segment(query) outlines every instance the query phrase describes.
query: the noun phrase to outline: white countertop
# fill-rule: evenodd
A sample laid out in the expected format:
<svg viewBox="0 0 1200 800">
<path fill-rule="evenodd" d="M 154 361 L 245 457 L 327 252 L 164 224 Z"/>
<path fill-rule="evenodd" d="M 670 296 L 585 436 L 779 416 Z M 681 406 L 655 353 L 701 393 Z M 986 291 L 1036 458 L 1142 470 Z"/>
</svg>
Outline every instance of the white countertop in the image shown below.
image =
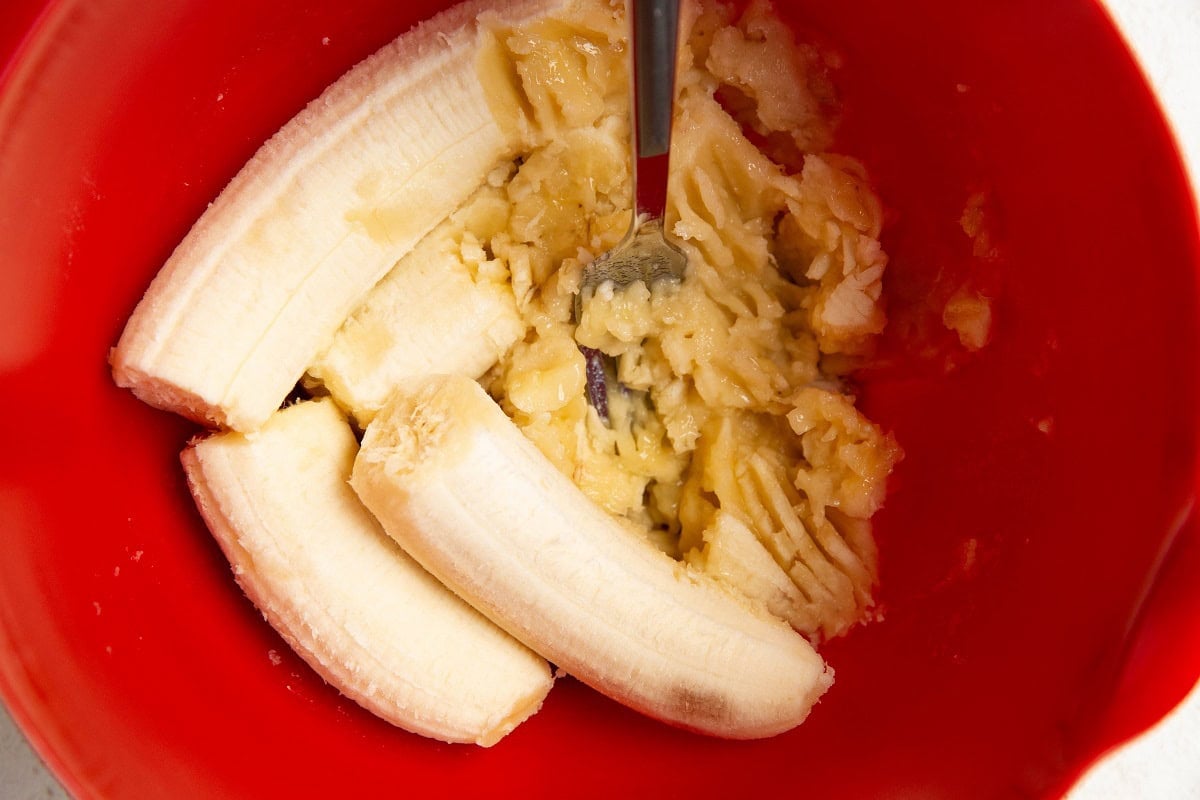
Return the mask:
<svg viewBox="0 0 1200 800">
<path fill-rule="evenodd" d="M 69 797 L 37 757 L 13 722 L 4 706 L 0 703 L 0 786 L 0 795 L 6 800 L 57 800 Z"/>
<path fill-rule="evenodd" d="M 1195 183 L 1200 187 L 1200 0 L 1106 0 L 1110 10 L 1138 54 L 1172 121 Z M 1200 690 L 1196 691 L 1160 724 L 1093 769 L 1069 795 L 1069 800 L 1123 800 L 1130 798 L 1173 800 L 1200 798 Z M 6 800 L 56 800 L 69 797 L 30 748 L 4 708 L 0 707 L 0 795 Z"/>
</svg>

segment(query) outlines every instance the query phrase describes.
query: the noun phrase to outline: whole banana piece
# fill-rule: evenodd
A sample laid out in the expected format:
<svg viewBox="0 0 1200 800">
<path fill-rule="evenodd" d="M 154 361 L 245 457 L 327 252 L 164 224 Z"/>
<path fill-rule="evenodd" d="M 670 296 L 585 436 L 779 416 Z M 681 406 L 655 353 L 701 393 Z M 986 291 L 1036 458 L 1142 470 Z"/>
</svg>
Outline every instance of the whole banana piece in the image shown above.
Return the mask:
<svg viewBox="0 0 1200 800">
<path fill-rule="evenodd" d="M 783 622 L 659 551 L 594 505 L 535 448 L 475 381 L 446 375 L 417 382 L 398 392 L 368 426 L 350 483 L 393 539 L 438 578 L 501 627 L 570 674 L 620 702 L 657 719 L 698 732 L 737 739 L 767 737 L 799 725 L 832 681 L 832 674 L 809 643 Z"/>
<path fill-rule="evenodd" d="M 494 31 L 552 14 L 568 0 L 511 0 L 505 4 L 468 0 L 410 31 L 345 74 L 262 146 L 202 215 L 159 272 L 135 310 L 110 358 L 115 380 L 148 403 L 212 425 L 250 432 L 267 420 L 369 290 L 404 255 L 475 190 L 498 163 L 510 159 L 534 133 L 511 68 L 495 43 Z"/>
</svg>

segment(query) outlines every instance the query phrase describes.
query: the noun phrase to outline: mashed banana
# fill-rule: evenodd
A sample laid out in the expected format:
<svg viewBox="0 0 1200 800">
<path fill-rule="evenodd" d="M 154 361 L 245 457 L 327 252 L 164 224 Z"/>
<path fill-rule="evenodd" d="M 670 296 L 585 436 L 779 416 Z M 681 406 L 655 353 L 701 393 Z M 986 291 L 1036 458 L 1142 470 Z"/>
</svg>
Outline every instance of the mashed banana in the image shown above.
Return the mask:
<svg viewBox="0 0 1200 800">
<path fill-rule="evenodd" d="M 824 65 L 817 50 L 799 45 L 765 2 L 753 2 L 741 15 L 707 2 L 685 5 L 666 225 L 688 257 L 688 272 L 680 284 L 600 286 L 576 325 L 571 312 L 584 265 L 618 243 L 630 224 L 628 84 L 623 23 L 606 2 L 584 18 L 496 32 L 496 43 L 537 131 L 533 145 L 504 165 L 424 245 L 487 297 L 493 348 L 489 366 L 469 368 L 529 439 L 597 504 L 643 530 L 657 545 L 761 601 L 811 639 L 834 637 L 869 615 L 877 576 L 876 552 L 868 521 L 884 501 L 885 481 L 900 453 L 893 440 L 856 410 L 842 377 L 865 357 L 886 321 L 879 297 L 887 258 L 879 243 L 882 210 L 859 162 L 827 152 L 835 113 Z M 338 366 L 397 321 L 385 293 L 414 302 L 402 260 L 310 373 L 364 424 L 375 411 L 337 388 L 346 371 Z M 613 357 L 621 390 L 610 396 L 611 428 L 588 405 L 582 345 Z"/>
</svg>

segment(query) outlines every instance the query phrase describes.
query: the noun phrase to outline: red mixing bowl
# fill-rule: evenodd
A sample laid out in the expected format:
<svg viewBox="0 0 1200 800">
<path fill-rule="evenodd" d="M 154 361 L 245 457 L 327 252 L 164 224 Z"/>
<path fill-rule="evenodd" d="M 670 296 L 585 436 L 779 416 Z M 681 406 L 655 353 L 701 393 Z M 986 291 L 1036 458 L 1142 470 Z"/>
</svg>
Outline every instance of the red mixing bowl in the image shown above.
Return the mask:
<svg viewBox="0 0 1200 800">
<path fill-rule="evenodd" d="M 822 648 L 838 681 L 804 726 L 770 741 L 731 743 L 685 733 L 637 716 L 570 680 L 561 680 L 539 714 L 491 750 L 434 743 L 390 727 L 339 696 L 295 657 L 244 598 L 192 505 L 176 458 L 195 426 L 147 407 L 111 384 L 105 356 L 151 277 L 202 210 L 261 142 L 344 70 L 440 6 L 434 2 L 283 0 L 6 0 L 0 10 L 0 370 L 4 391 L 0 416 L 0 694 L 37 749 L 70 791 L 82 798 L 373 796 L 383 794 L 708 797 L 787 792 L 810 797 L 1045 798 L 1059 795 L 1097 754 L 1161 717 L 1200 676 L 1200 541 L 1196 521 L 1200 235 L 1179 156 L 1152 96 L 1108 17 L 1093 0 L 779 2 L 786 17 L 841 49 L 844 118 L 836 148 L 863 158 L 889 210 L 884 242 L 892 257 L 887 290 L 893 318 L 877 366 L 860 376 L 863 407 L 905 447 L 885 509 L 878 515 L 884 618 Z M 993 341 L 969 355 L 940 323 L 940 304 L 962 283 L 993 299 Z M 990 246 L 978 252 L 959 222 L 971 197 L 984 197 Z"/>
</svg>

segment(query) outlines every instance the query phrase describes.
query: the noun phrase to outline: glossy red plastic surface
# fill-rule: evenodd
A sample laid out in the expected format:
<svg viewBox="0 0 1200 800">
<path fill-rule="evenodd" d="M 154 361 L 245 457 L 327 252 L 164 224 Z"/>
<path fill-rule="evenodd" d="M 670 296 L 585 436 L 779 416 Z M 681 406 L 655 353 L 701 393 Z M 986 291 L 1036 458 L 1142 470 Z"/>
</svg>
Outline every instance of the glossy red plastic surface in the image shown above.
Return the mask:
<svg viewBox="0 0 1200 800">
<path fill-rule="evenodd" d="M 841 49 L 845 117 L 837 147 L 863 158 L 887 203 L 892 323 L 879 367 L 862 376 L 862 403 L 905 447 L 886 509 L 878 516 L 885 618 L 823 648 L 838 681 L 807 723 L 790 734 L 753 744 L 708 740 L 645 720 L 564 679 L 538 715 L 492 750 L 439 745 L 388 727 L 325 687 L 264 623 L 240 593 L 189 500 L 176 457 L 194 426 L 145 407 L 110 383 L 105 356 L 149 279 L 198 214 L 263 140 L 339 74 L 438 5 L 377 0 L 212 0 L 156 4 L 126 0 L 7 1 L 0 12 L 0 46 L 7 63 L 0 86 L 0 443 L 0 528 L 0 691 L 33 741 L 71 790 L 83 798 L 373 796 L 379 794 L 570 796 L 729 796 L 774 791 L 813 797 L 1049 797 L 1061 792 L 1093 755 L 1159 717 L 1200 675 L 1200 547 L 1191 505 L 1196 488 L 1199 235 L 1179 160 L 1148 90 L 1102 10 L 1087 0 L 954 2 L 939 0 L 782 3 L 789 17 Z M 994 298 L 994 341 L 972 357 L 938 323 L 939 303 L 963 281 Z M 959 218 L 973 194 L 982 191 L 994 253 L 974 253 Z"/>
</svg>

